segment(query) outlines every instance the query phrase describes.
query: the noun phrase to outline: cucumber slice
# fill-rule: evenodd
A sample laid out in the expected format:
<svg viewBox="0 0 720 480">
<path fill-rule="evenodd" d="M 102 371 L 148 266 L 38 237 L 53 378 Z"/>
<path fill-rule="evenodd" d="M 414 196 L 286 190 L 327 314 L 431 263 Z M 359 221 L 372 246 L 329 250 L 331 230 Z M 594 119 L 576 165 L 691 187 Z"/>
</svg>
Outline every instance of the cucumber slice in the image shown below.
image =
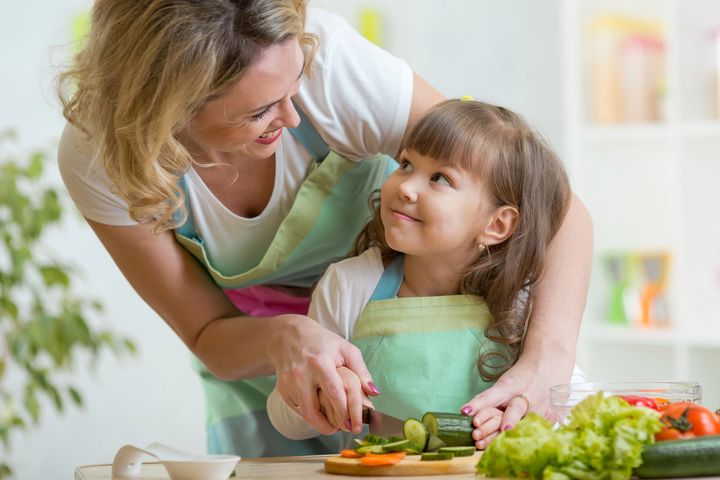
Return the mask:
<svg viewBox="0 0 720 480">
<path fill-rule="evenodd" d="M 438 438 L 437 436 L 433 434 L 429 434 L 429 437 L 427 446 L 426 451 L 436 451 L 441 448 L 446 447 L 446 443 Z"/>
<path fill-rule="evenodd" d="M 429 435 L 423 424 L 418 420 L 414 418 L 408 418 L 403 425 L 403 430 L 404 438 L 416 446 L 419 451 L 424 451 L 427 445 Z"/>
<path fill-rule="evenodd" d="M 376 445 L 383 445 L 389 443 L 389 440 L 383 437 L 371 434 L 366 434 L 363 440 L 369 444 Z"/>
<path fill-rule="evenodd" d="M 454 446 L 452 447 L 441 447 L 438 451 L 438 453 L 452 453 L 456 457 L 462 457 L 475 455 L 474 454 L 476 450 L 475 447 L 461 446 Z"/>
<path fill-rule="evenodd" d="M 355 451 L 360 454 L 373 453 L 379 454 L 384 453 L 388 453 L 383 449 L 383 445 L 374 445 L 370 444 L 372 445 L 367 445 L 356 448 Z"/>
<path fill-rule="evenodd" d="M 364 440 L 358 439 L 359 438 L 354 438 L 353 440 L 359 447 L 365 446 L 370 444 Z"/>
<path fill-rule="evenodd" d="M 474 446 L 475 443 L 471 435 L 474 428 L 472 424 L 472 417 L 459 414 L 436 412 L 427 412 L 422 418 L 423 424 L 429 433 L 436 436 L 448 446 Z"/>
<path fill-rule="evenodd" d="M 407 449 L 411 449 L 414 447 L 413 443 L 409 440 L 402 440 L 393 442 L 382 445 L 384 452 L 393 452 L 404 451 Z"/>
<path fill-rule="evenodd" d="M 426 452 L 421 455 L 421 461 L 430 461 L 451 460 L 454 454 L 446 452 L 442 453 L 436 452 Z"/>
</svg>

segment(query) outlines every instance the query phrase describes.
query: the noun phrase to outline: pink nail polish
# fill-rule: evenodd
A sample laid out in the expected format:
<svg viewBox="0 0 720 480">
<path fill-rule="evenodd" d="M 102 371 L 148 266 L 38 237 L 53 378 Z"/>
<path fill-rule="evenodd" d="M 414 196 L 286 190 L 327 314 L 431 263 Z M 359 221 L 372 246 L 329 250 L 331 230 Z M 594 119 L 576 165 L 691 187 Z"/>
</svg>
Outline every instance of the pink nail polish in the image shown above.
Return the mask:
<svg viewBox="0 0 720 480">
<path fill-rule="evenodd" d="M 368 382 L 368 385 L 373 392 L 377 395 L 381 394 L 380 393 L 380 392 L 376 385 L 371 381 L 372 382 Z"/>
<path fill-rule="evenodd" d="M 465 415 L 469 415 L 472 411 L 472 407 L 468 406 L 466 406 L 462 408 L 461 413 Z"/>
<path fill-rule="evenodd" d="M 513 425 L 509 424 L 504 427 L 503 426 L 503 431 L 505 431 L 509 430 L 513 428 Z"/>
</svg>

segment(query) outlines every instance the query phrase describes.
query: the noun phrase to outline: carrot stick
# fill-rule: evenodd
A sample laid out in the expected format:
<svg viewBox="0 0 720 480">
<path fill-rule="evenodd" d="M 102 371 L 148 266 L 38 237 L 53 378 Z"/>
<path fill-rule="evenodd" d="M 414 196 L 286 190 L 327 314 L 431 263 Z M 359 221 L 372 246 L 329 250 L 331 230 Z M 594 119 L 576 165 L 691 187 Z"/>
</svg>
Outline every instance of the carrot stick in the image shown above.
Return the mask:
<svg viewBox="0 0 720 480">
<path fill-rule="evenodd" d="M 345 449 L 340 452 L 340 456 L 344 458 L 359 458 L 363 457 L 363 455 L 356 452 L 355 450 L 351 449 Z"/>
</svg>

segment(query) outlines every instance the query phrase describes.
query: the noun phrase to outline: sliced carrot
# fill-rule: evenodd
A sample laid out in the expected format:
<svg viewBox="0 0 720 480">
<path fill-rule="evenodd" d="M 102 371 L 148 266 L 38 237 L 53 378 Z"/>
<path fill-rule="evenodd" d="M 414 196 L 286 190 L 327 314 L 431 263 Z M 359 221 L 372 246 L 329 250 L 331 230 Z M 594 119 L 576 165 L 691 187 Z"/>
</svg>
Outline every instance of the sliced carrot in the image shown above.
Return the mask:
<svg viewBox="0 0 720 480">
<path fill-rule="evenodd" d="M 360 459 L 360 464 L 368 466 L 376 466 L 393 465 L 400 462 L 401 460 L 405 458 L 406 454 L 405 452 L 392 452 L 394 453 L 377 454 L 369 453 Z"/>
<path fill-rule="evenodd" d="M 355 450 L 351 449 L 345 449 L 340 452 L 340 456 L 344 458 L 359 458 L 363 457 L 363 455 L 356 452 Z"/>
</svg>

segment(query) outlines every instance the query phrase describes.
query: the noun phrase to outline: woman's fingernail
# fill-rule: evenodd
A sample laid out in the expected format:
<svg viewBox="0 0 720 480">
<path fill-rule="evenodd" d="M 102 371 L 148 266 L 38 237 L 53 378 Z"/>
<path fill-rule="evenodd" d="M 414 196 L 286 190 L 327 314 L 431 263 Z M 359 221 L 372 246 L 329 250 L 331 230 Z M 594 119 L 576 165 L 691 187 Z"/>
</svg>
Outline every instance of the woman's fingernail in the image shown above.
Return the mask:
<svg viewBox="0 0 720 480">
<path fill-rule="evenodd" d="M 476 448 L 480 449 L 484 449 L 485 447 L 485 441 L 481 440 L 481 441 L 476 442 Z"/>
<path fill-rule="evenodd" d="M 505 431 L 509 430 L 513 428 L 513 425 L 512 424 L 508 424 L 503 427 L 503 431 Z"/>
<path fill-rule="evenodd" d="M 469 415 L 472 411 L 472 407 L 468 406 L 466 406 L 462 408 L 461 413 L 465 415 Z"/>
<path fill-rule="evenodd" d="M 367 383 L 369 384 L 368 385 L 373 392 L 374 393 L 378 395 L 380 394 L 380 392 L 376 385 L 371 381 Z"/>
<path fill-rule="evenodd" d="M 348 430 L 352 430 L 352 424 L 350 419 L 347 419 L 345 422 L 345 426 Z"/>
</svg>

